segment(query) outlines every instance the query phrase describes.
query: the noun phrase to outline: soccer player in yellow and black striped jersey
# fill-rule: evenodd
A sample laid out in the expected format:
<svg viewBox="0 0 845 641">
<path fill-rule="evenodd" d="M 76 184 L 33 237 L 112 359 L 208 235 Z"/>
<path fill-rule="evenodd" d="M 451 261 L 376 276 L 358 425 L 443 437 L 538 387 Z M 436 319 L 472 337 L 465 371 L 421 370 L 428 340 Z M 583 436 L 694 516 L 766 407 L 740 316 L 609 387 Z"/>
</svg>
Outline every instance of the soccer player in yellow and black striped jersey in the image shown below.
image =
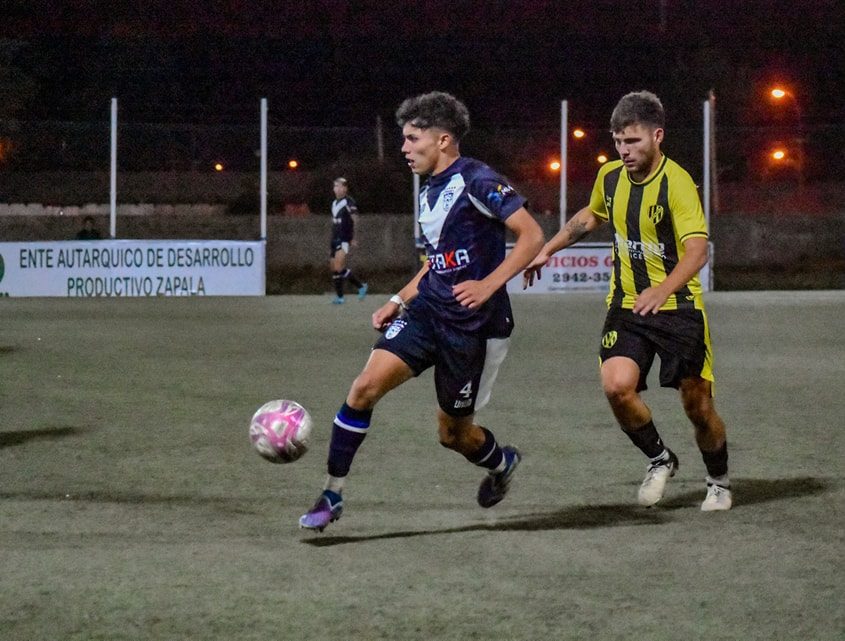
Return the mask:
<svg viewBox="0 0 845 641">
<path fill-rule="evenodd" d="M 641 505 L 652 506 L 662 498 L 668 480 L 679 467 L 677 456 L 663 444 L 653 422 L 651 412 L 641 398 L 655 355 L 660 356 L 660 386 L 678 388 L 684 409 L 695 429 L 696 440 L 707 471 L 707 493 L 700 509 L 707 511 L 730 509 L 732 502 L 727 464 L 728 458 L 725 426 L 713 403 L 712 351 L 698 273 L 708 260 L 708 231 L 696 188 L 688 173 L 661 152 L 665 120 L 664 109 L 657 95 L 643 91 L 628 94 L 619 101 L 611 116 L 611 132 L 620 160 L 605 164 L 599 171 L 588 206 L 579 211 L 545 246 L 524 272 L 524 286 L 530 286 L 554 253 L 573 244 L 607 221 L 613 226 L 613 271 L 600 350 L 602 386 L 621 429 L 651 461 L 637 497 Z"/>
</svg>

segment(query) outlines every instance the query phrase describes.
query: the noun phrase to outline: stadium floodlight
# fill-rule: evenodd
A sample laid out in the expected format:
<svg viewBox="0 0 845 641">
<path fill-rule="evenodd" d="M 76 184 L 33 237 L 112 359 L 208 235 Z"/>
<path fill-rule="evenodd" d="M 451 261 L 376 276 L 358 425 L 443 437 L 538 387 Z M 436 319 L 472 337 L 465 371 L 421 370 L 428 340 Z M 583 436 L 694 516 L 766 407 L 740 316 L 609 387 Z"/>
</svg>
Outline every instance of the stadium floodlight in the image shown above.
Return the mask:
<svg viewBox="0 0 845 641">
<path fill-rule="evenodd" d="M 600 164 L 604 164 L 608 161 L 608 157 L 605 153 L 601 153 L 596 157 L 596 161 Z"/>
<path fill-rule="evenodd" d="M 577 139 L 581 139 L 585 137 L 586 135 L 585 131 L 583 129 L 577 128 L 572 131 L 572 133 L 573 137 Z"/>
<path fill-rule="evenodd" d="M 787 158 L 787 154 L 785 150 L 781 149 L 776 149 L 771 152 L 770 157 L 775 161 L 779 162 L 784 160 Z"/>
<path fill-rule="evenodd" d="M 561 164 L 558 160 L 554 160 L 549 162 L 548 167 L 552 172 L 559 172 L 561 169 Z"/>
</svg>

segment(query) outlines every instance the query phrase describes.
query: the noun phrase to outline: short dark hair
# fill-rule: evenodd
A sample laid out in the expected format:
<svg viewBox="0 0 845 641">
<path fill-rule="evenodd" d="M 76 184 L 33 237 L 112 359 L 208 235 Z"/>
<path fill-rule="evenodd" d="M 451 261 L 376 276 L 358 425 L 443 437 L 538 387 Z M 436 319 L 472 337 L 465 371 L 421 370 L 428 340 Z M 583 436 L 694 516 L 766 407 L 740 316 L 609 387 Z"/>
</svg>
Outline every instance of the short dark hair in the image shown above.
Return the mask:
<svg viewBox="0 0 845 641">
<path fill-rule="evenodd" d="M 421 129 L 440 128 L 452 134 L 456 140 L 460 140 L 470 129 L 470 120 L 469 113 L 465 105 L 452 95 L 444 92 L 436 91 L 405 99 L 396 111 L 396 120 L 400 127 L 404 127 L 408 123 Z"/>
<path fill-rule="evenodd" d="M 665 114 L 663 106 L 658 96 L 651 92 L 643 90 L 638 92 L 631 92 L 621 98 L 612 112 L 610 123 L 611 132 L 618 133 L 630 125 L 639 124 L 646 125 L 656 128 L 665 128 Z"/>
</svg>

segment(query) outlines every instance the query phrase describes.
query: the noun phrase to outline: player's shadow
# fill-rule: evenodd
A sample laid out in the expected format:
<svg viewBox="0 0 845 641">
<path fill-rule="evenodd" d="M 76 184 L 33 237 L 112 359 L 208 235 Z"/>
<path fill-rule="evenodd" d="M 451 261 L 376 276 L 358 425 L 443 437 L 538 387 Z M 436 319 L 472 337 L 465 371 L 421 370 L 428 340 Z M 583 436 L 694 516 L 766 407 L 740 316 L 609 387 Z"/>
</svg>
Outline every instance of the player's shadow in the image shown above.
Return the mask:
<svg viewBox="0 0 845 641">
<path fill-rule="evenodd" d="M 391 532 L 367 536 L 335 536 L 306 538 L 301 542 L 317 547 L 324 547 L 350 543 L 421 536 L 481 531 L 507 532 L 512 531 L 534 531 L 596 528 L 622 526 L 656 525 L 672 521 L 671 511 L 683 508 L 698 507 L 703 499 L 703 490 L 699 489 L 665 499 L 658 508 L 645 508 L 630 504 L 619 504 L 588 506 L 574 506 L 547 513 L 532 514 L 491 523 L 482 523 L 450 528 Z M 739 479 L 733 481 L 734 509 L 740 509 L 744 506 L 780 500 L 786 500 L 823 493 L 831 487 L 831 480 L 809 477 L 787 479 Z"/>
<path fill-rule="evenodd" d="M 74 427 L 54 427 L 34 430 L 0 431 L 0 449 L 15 446 L 22 445 L 31 441 L 51 441 L 79 434 L 84 430 Z"/>
<path fill-rule="evenodd" d="M 406 538 L 418 536 L 484 531 L 506 532 L 511 531 L 536 531 L 595 528 L 617 526 L 654 525 L 664 522 L 667 516 L 655 510 L 648 510 L 635 505 L 623 504 L 590 506 L 573 506 L 552 512 L 531 514 L 490 523 L 480 523 L 450 528 L 393 532 L 367 536 L 334 536 L 303 539 L 304 543 L 318 547 L 385 539 Z"/>
<path fill-rule="evenodd" d="M 744 506 L 774 501 L 791 499 L 823 493 L 831 487 L 831 481 L 826 479 L 811 477 L 801 477 L 782 479 L 764 479 L 742 478 L 732 480 L 732 491 L 734 499 L 734 509 L 740 508 Z M 703 498 L 703 489 L 699 489 L 668 497 L 659 503 L 662 509 L 674 510 L 699 506 Z"/>
</svg>

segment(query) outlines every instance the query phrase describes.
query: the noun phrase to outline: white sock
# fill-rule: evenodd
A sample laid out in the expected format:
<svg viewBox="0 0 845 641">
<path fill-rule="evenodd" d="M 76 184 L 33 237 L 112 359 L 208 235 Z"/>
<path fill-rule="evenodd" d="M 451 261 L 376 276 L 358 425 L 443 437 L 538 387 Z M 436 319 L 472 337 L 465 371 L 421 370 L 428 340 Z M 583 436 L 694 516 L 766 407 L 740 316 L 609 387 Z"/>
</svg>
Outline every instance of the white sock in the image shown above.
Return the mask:
<svg viewBox="0 0 845 641">
<path fill-rule="evenodd" d="M 336 477 L 329 475 L 327 475 L 326 483 L 325 484 L 324 489 L 340 494 L 342 493 L 343 488 L 345 480 L 345 477 Z"/>
<path fill-rule="evenodd" d="M 730 482 L 729 478 L 727 474 L 717 477 L 712 477 L 707 474 L 706 481 L 707 483 L 719 486 L 723 488 L 730 488 Z"/>
<path fill-rule="evenodd" d="M 664 448 L 662 453 L 656 457 L 650 459 L 651 464 L 657 464 L 669 461 L 670 458 L 668 449 Z"/>
</svg>

